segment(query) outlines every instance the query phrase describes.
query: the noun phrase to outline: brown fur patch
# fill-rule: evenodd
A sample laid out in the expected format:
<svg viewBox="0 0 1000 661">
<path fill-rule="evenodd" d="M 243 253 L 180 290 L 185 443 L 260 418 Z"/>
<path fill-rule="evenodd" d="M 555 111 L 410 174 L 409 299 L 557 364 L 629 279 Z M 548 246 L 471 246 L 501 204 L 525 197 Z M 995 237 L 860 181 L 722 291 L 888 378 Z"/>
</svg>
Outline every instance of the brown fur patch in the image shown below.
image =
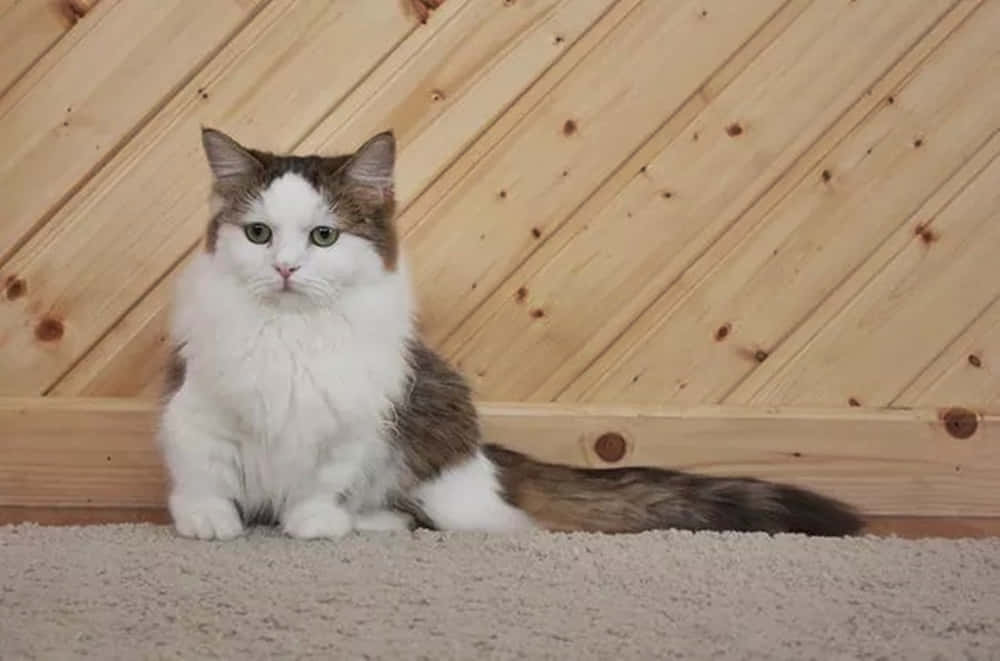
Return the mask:
<svg viewBox="0 0 1000 661">
<path fill-rule="evenodd" d="M 613 533 L 630 533 L 663 528 L 780 532 L 798 532 L 817 535 L 842 535 L 857 532 L 862 524 L 856 514 L 845 505 L 815 493 L 793 487 L 746 478 L 718 478 L 651 468 L 579 469 L 535 461 L 525 455 L 488 444 L 483 450 L 498 467 L 504 498 L 511 504 L 520 508 L 545 528 L 557 531 L 583 531 Z"/>
<path fill-rule="evenodd" d="M 186 362 L 180 352 L 184 345 L 180 344 L 173 347 L 168 358 L 164 378 L 164 389 L 167 397 L 171 397 L 180 389 L 184 382 L 186 377 Z"/>
<path fill-rule="evenodd" d="M 394 443 L 402 453 L 407 472 L 414 483 L 433 479 L 445 468 L 469 457 L 476 451 L 480 441 L 480 429 L 476 410 L 473 404 L 470 390 L 464 378 L 441 358 L 419 341 L 414 341 L 410 348 L 410 361 L 413 370 L 405 400 L 396 404 L 393 413 Z"/>
<path fill-rule="evenodd" d="M 256 167 L 249 168 L 244 175 L 214 179 L 213 192 L 221 201 L 221 208 L 210 220 L 206 229 L 204 246 L 207 252 L 214 252 L 221 226 L 228 223 L 239 226 L 253 201 L 275 180 L 288 173 L 298 174 L 322 194 L 341 222 L 338 230 L 369 240 L 380 256 L 387 270 L 395 270 L 398 259 L 398 238 L 394 221 L 396 206 L 392 187 L 380 189 L 351 181 L 346 177 L 345 168 L 355 154 L 294 156 L 243 147 L 247 156 L 256 162 Z"/>
</svg>

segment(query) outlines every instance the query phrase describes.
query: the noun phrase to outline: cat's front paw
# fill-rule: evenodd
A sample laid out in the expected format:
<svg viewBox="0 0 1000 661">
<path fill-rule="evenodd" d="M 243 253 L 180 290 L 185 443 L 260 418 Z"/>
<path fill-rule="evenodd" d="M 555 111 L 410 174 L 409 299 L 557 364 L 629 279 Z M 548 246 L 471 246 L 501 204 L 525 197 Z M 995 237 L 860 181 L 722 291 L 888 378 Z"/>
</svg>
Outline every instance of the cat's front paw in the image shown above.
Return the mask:
<svg viewBox="0 0 1000 661">
<path fill-rule="evenodd" d="M 327 538 L 334 539 L 342 537 L 349 533 L 353 528 L 353 521 L 349 511 L 331 502 L 315 500 L 309 500 L 292 507 L 283 519 L 283 531 L 288 535 L 296 538 L 307 539 Z"/>
<path fill-rule="evenodd" d="M 221 498 L 192 498 L 181 496 L 171 496 L 169 507 L 176 531 L 180 536 L 204 540 L 228 540 L 239 536 L 245 531 L 242 522 L 234 503 L 229 500 Z"/>
</svg>

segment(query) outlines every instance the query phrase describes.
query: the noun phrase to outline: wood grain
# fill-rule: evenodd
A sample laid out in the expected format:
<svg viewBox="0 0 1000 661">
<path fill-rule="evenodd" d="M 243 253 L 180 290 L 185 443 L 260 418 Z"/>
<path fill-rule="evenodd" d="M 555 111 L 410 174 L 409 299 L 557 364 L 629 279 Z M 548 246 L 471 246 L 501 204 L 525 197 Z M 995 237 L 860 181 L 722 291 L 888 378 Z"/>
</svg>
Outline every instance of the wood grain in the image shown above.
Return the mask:
<svg viewBox="0 0 1000 661">
<path fill-rule="evenodd" d="M 10 2 L 0 3 L 0 73 L 0 96 L 70 29 L 74 23 L 74 17 L 67 11 L 63 0 L 34 0 L 26 2 Z"/>
<path fill-rule="evenodd" d="M 773 43 L 716 96 L 698 95 L 707 101 L 687 126 L 643 167 L 633 167 L 617 193 L 603 208 L 576 214 L 493 295 L 444 345 L 445 352 L 464 365 L 485 398 L 543 401 L 556 397 L 671 284 L 700 252 L 730 230 L 734 219 L 780 177 L 880 75 L 938 16 L 942 6 L 923 5 L 905 18 L 884 14 L 873 6 L 859 14 L 838 5 L 819 3 L 799 12 Z M 831 52 L 865 23 L 871 27 L 854 38 L 860 55 L 867 43 L 881 43 L 884 59 L 838 57 L 838 67 L 828 67 Z M 831 96 L 814 112 L 821 89 Z M 741 134 L 731 137 L 725 129 L 739 125 Z M 529 314 L 538 308 L 546 312 L 542 319 Z M 657 402 L 668 396 L 669 388 L 662 390 Z M 724 171 L 726 177 L 713 177 L 711 173 Z M 878 29 L 870 24 L 878 13 Z M 527 295 L 514 295 L 521 287 Z"/>
<path fill-rule="evenodd" d="M 0 282 L 15 276 L 27 283 L 26 294 L 6 304 L 0 323 L 4 368 L 0 375 L 0 394 L 39 394 L 48 390 L 200 238 L 207 220 L 210 179 L 200 147 L 200 126 L 212 125 L 261 148 L 287 150 L 296 144 L 416 27 L 394 3 L 356 3 L 351 0 L 295 2 L 276 0 L 270 3 L 149 121 L 137 135 L 13 257 L 0 274 Z M 329 62 L 351 61 L 351 67 L 330 67 Z M 59 333 L 45 332 L 54 322 L 58 324 Z"/>
<path fill-rule="evenodd" d="M 895 406 L 927 406 L 943 402 L 964 403 L 980 410 L 992 412 L 1000 411 L 1000 298 L 997 298 L 919 375 L 891 402 Z"/>
<path fill-rule="evenodd" d="M 181 0 L 132 0 L 99 4 L 87 19 L 73 28 L 82 33 L 57 44 L 19 87 L 0 100 L 0 143 L 5 146 L 0 172 L 0 199 L 4 199 L 4 221 L 0 226 L 0 264 L 7 260 L 13 252 L 105 159 L 114 154 L 128 136 L 191 76 L 192 70 L 226 43 L 264 1 L 218 0 L 202 5 Z"/>
<path fill-rule="evenodd" d="M 573 46 L 584 31 L 607 10 L 610 0 L 550 0 L 532 4 L 528 11 L 514 11 L 501 3 L 474 3 L 463 9 L 460 4 L 444 6 L 434 15 L 440 22 L 436 32 L 415 31 L 396 49 L 295 148 L 296 153 L 336 153 L 354 148 L 355 137 L 393 128 L 399 151 L 397 198 L 404 210 L 466 147 L 494 123 L 497 117 L 546 71 L 565 49 Z M 54 394 L 97 396 L 154 396 L 166 351 L 164 346 L 168 301 L 178 268 L 174 269 L 51 389 Z"/>
<path fill-rule="evenodd" d="M 406 238 L 405 245 L 415 256 L 413 272 L 426 330 L 431 344 L 436 344 L 504 280 L 505 275 L 533 252 L 597 186 L 661 125 L 663 117 L 680 108 L 688 97 L 779 9 L 782 2 L 710 3 L 663 1 L 638 5 L 519 124 L 429 211 L 434 221 L 417 224 Z M 663 43 L 687 53 L 684 67 L 663 67 Z M 701 11 L 709 12 L 711 20 L 701 16 Z"/>
<path fill-rule="evenodd" d="M 698 407 L 687 409 L 652 409 L 485 403 L 480 405 L 485 438 L 549 461 L 584 467 L 661 466 L 716 475 L 747 475 L 790 482 L 814 488 L 854 503 L 868 515 L 963 516 L 1000 516 L 1000 418 L 979 415 L 969 438 L 956 439 L 945 427 L 938 411 L 787 409 L 743 409 L 727 407 Z M 52 398 L 1 398 L 0 411 L 0 506 L 162 507 L 165 479 L 153 438 L 156 407 L 151 403 L 122 399 Z M 609 431 L 624 437 L 627 451 L 619 462 L 602 461 L 593 443 Z"/>
<path fill-rule="evenodd" d="M 930 214 L 916 214 L 891 237 L 902 246 L 864 286 L 850 293 L 850 301 L 809 340 L 751 400 L 760 403 L 808 406 L 838 400 L 845 403 L 852 399 L 870 407 L 888 404 L 923 371 L 924 366 L 937 355 L 938 347 L 947 346 L 1000 295 L 1000 278 L 991 277 L 997 269 L 994 259 L 1000 240 L 1000 137 L 991 141 L 992 160 L 981 170 L 943 207 Z M 959 399 L 966 407 L 978 403 L 972 396 Z"/>
<path fill-rule="evenodd" d="M 762 365 L 778 364 L 785 339 L 898 228 L 922 207 L 928 196 L 978 151 L 992 132 L 999 88 L 985 81 L 993 79 L 992 27 L 1000 17 L 996 6 L 982 6 L 983 17 L 963 23 L 899 88 L 893 91 L 775 207 L 769 210 L 763 222 L 725 253 L 725 259 L 694 281 L 683 279 L 628 328 L 621 338 L 572 388 L 584 400 L 636 402 L 670 401 L 685 402 L 719 401 Z M 923 366 L 940 348 L 932 347 L 929 354 L 908 357 Z M 953 71 L 959 65 L 969 74 L 957 80 Z M 844 406 L 846 400 L 822 404 Z M 721 328 L 729 331 L 720 339 Z"/>
</svg>

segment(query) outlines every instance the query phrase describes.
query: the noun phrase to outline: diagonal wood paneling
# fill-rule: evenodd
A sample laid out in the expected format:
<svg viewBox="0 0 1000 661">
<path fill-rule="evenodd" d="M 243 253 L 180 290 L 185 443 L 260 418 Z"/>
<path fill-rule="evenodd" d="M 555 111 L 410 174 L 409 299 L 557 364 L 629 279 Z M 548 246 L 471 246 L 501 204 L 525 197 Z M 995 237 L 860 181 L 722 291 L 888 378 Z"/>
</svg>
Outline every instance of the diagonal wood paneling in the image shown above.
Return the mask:
<svg viewBox="0 0 1000 661">
<path fill-rule="evenodd" d="M 353 149 L 358 135 L 366 136 L 392 125 L 399 143 L 400 181 L 396 192 L 403 211 L 432 180 L 540 76 L 568 49 L 575 48 L 579 38 L 595 20 L 617 19 L 604 14 L 613 3 L 608 0 L 548 0 L 514 12 L 501 3 L 472 3 L 461 9 L 448 4 L 454 13 L 436 17 L 442 22 L 433 34 L 423 30 L 414 33 L 304 139 L 296 151 L 304 153 Z M 155 392 L 166 349 L 163 345 L 167 306 L 173 280 L 173 271 L 115 326 L 51 391 L 57 395 L 126 396 Z"/>
<path fill-rule="evenodd" d="M 207 123 L 231 130 L 250 142 L 269 148 L 288 149 L 295 145 L 415 27 L 396 4 L 314 0 L 300 2 L 272 1 L 161 110 L 140 133 L 11 259 L 4 272 L 25 281 L 29 295 L 8 303 L 0 320 L 0 337 L 5 338 L 5 369 L 0 374 L 0 392 L 43 393 L 98 340 L 111 324 L 156 282 L 185 253 L 205 227 L 210 182 L 203 167 L 198 127 Z M 350 60 L 352 67 L 330 66 Z"/>
<path fill-rule="evenodd" d="M 890 91 L 881 104 L 767 215 L 763 223 L 731 249 L 719 265 L 692 285 L 676 287 L 647 311 L 574 387 L 584 399 L 648 400 L 665 396 L 678 401 L 718 401 L 763 362 L 776 364 L 781 340 L 795 327 L 896 228 L 905 223 L 935 189 L 978 150 L 997 125 L 996 45 L 990 36 L 999 23 L 998 6 L 986 4 L 968 20 L 895 91 Z M 908 355 L 908 360 L 926 364 L 940 348 L 935 347 L 924 355 Z M 964 76 L 954 76 L 956 68 L 962 68 Z"/>
<path fill-rule="evenodd" d="M 182 0 L 134 0 L 99 3 L 92 14 L 75 26 L 68 38 L 58 43 L 19 84 L 0 100 L 0 143 L 5 146 L 0 168 L 0 199 L 4 199 L 4 220 L 0 228 L 0 263 L 11 255 L 12 250 L 108 157 L 145 117 L 156 110 L 202 62 L 222 45 L 265 0 L 218 0 L 202 6 Z"/>
<path fill-rule="evenodd" d="M 560 233 L 570 235 L 555 248 L 538 252 L 466 327 L 475 334 L 465 337 L 461 330 L 447 346 L 475 374 L 484 374 L 479 385 L 491 398 L 548 400 L 567 387 L 690 263 L 693 257 L 727 231 L 746 206 L 774 185 L 776 180 L 940 15 L 946 3 L 898 6 L 898 12 L 886 12 L 878 6 L 847 11 L 832 3 L 814 3 L 798 16 L 770 47 L 700 112 L 683 133 L 634 176 L 609 205 L 592 215 L 573 218 Z M 870 27 L 855 38 L 860 53 L 879 44 L 881 57 L 833 55 L 863 24 Z M 662 370 L 650 385 L 652 397 L 670 398 L 676 370 Z M 557 369 L 535 369 L 546 354 Z M 526 358 L 509 362 L 504 356 L 509 349 Z M 689 351 L 678 351 L 677 359 L 696 359 Z M 501 336 L 516 338 L 512 343 L 499 341 Z M 531 314 L 544 309 L 544 319 Z"/>
<path fill-rule="evenodd" d="M 651 136 L 666 117 L 679 108 L 690 95 L 775 13 L 782 3 L 765 1 L 749 3 L 663 1 L 641 3 L 521 123 L 429 212 L 428 221 L 417 224 L 406 238 L 408 248 L 420 257 L 413 270 L 430 341 L 441 342 L 455 323 L 461 320 L 546 238 L 585 200 L 590 191 L 608 177 L 636 147 Z M 684 67 L 664 67 L 664 43 L 685 54 Z"/>
<path fill-rule="evenodd" d="M 904 407 L 927 406 L 939 406 L 943 404 L 958 403 L 990 411 L 1000 410 L 1000 298 L 996 298 L 992 304 L 921 373 L 890 405 Z"/>
<path fill-rule="evenodd" d="M 3 0 L 0 4 L 0 75 L 0 95 L 18 79 L 40 57 L 60 39 L 74 23 L 74 17 L 63 0 Z"/>
<path fill-rule="evenodd" d="M 55 0 L 0 6 L 0 35 L 17 35 L 22 47 L 0 69 L 0 138 L 4 148 L 0 250 L 0 393 L 154 397 L 162 358 L 167 303 L 176 268 L 195 248 L 206 219 L 208 178 L 198 142 L 198 125 L 213 124 L 263 148 L 329 152 L 350 149 L 370 134 L 391 126 L 399 138 L 400 219 L 430 339 L 469 374 L 481 397 L 522 401 L 848 405 L 933 407 L 957 403 L 996 411 L 1000 357 L 997 205 L 1000 114 L 1000 4 L 976 0 L 883 3 L 785 0 L 736 3 L 716 0 L 449 0 L 422 26 L 397 0 L 221 0 L 193 13 L 190 3 L 102 0 L 91 14 L 72 24 Z"/>
</svg>

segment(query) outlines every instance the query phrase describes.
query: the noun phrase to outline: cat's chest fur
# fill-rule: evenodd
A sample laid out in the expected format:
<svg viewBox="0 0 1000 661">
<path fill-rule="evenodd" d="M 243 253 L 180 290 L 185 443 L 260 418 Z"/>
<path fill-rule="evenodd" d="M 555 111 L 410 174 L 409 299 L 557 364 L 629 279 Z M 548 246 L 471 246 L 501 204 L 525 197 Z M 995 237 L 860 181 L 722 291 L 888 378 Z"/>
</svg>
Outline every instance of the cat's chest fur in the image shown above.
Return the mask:
<svg viewBox="0 0 1000 661">
<path fill-rule="evenodd" d="M 408 377 L 406 346 L 410 320 L 386 315 L 369 301 L 347 299 L 328 309 L 274 308 L 222 288 L 225 283 L 215 283 L 215 291 L 204 291 L 188 303 L 199 306 L 189 314 L 179 314 L 178 338 L 185 342 L 183 352 L 192 391 L 199 394 L 224 435 L 230 438 L 239 463 L 248 504 L 277 503 L 298 489 L 309 489 L 336 472 L 364 474 L 388 461 L 384 426 L 391 406 L 403 395 Z"/>
</svg>

